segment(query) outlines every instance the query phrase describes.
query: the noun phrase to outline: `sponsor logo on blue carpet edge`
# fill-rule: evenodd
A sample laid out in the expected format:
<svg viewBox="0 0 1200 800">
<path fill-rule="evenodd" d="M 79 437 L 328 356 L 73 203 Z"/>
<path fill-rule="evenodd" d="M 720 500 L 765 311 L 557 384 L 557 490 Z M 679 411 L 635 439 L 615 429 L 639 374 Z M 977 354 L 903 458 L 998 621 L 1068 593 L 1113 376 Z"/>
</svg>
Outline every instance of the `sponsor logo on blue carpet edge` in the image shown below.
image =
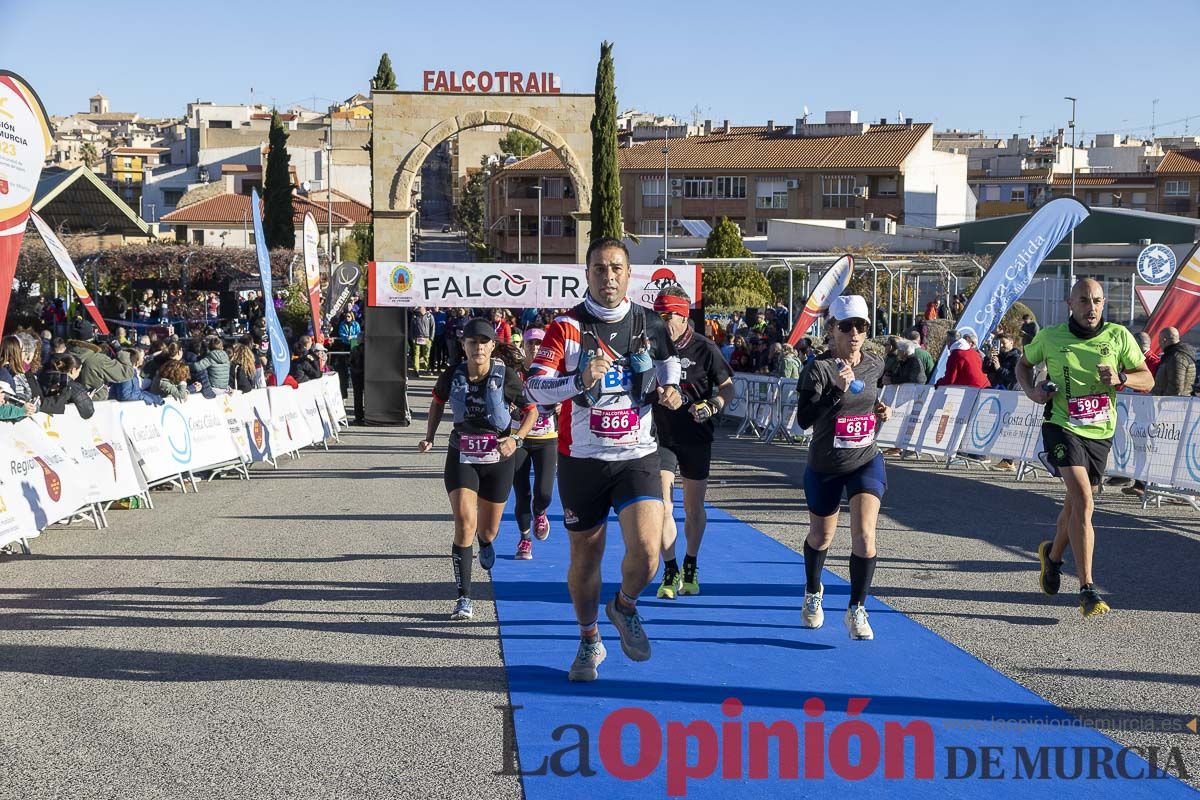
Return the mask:
<svg viewBox="0 0 1200 800">
<path fill-rule="evenodd" d="M 161 413 L 160 422 L 167 440 L 173 458 L 180 464 L 190 463 L 192 452 L 191 434 L 187 419 L 180 409 L 170 404 L 165 404 Z M 177 443 L 177 439 L 172 430 L 173 427 L 178 429 L 182 436 L 182 444 Z M 178 424 L 168 425 L 168 420 L 178 420 Z"/>
</svg>

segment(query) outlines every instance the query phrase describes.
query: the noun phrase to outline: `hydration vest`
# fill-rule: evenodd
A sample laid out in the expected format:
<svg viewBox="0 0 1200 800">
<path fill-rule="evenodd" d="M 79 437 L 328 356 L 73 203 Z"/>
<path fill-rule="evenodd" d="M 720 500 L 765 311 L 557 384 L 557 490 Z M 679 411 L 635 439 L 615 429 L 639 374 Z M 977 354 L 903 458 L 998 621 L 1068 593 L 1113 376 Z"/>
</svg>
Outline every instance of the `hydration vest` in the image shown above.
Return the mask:
<svg viewBox="0 0 1200 800">
<path fill-rule="evenodd" d="M 645 308 L 633 303 L 629 312 L 632 316 L 633 331 L 625 351 L 615 362 L 630 372 L 630 385 L 628 394 L 635 405 L 645 405 L 653 403 L 657 398 L 658 381 L 652 358 L 649 353 L 650 345 L 645 333 Z M 587 368 L 593 352 L 600 349 L 598 336 L 593 322 L 580 322 L 580 358 L 575 373 L 580 373 Z M 599 381 L 592 389 L 583 391 L 576 399 L 576 404 L 588 407 L 599 401 L 601 394 Z M 590 336 L 595 345 L 593 350 L 589 350 L 585 338 Z"/>
<path fill-rule="evenodd" d="M 504 394 L 506 367 L 502 361 L 493 360 L 490 370 L 486 378 L 485 398 L 487 422 L 497 430 L 503 432 L 511 428 L 512 416 Z M 455 424 L 461 424 L 466 421 L 467 411 L 468 380 L 466 363 L 460 363 L 456 368 L 450 385 L 449 398 Z"/>
</svg>

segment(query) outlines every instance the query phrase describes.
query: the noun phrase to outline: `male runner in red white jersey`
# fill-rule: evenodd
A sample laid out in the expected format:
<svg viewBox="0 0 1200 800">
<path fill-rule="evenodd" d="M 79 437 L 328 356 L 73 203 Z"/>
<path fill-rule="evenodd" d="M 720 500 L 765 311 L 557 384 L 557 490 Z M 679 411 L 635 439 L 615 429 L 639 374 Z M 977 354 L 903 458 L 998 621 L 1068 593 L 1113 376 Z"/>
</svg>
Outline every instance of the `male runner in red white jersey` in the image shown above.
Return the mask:
<svg viewBox="0 0 1200 800">
<path fill-rule="evenodd" d="M 532 401 L 546 406 L 560 403 L 558 487 L 571 546 L 568 583 L 582 638 L 568 677 L 577 681 L 593 681 L 606 652 L 598 631 L 598 607 L 602 584 L 600 567 L 605 545 L 606 521 L 610 508 L 617 512 L 625 545 L 621 587 L 604 611 L 620 634 L 623 652 L 635 662 L 650 658 L 650 645 L 636 607 L 637 598 L 656 574 L 660 545 L 663 509 L 656 440 L 652 432 L 652 404 L 656 402 L 674 410 L 681 405 L 679 360 L 660 316 L 631 302 L 627 296 L 630 273 L 628 252 L 620 239 L 604 238 L 592 242 L 587 253 L 588 293 L 583 303 L 553 321 L 531 366 L 526 386 Z"/>
</svg>

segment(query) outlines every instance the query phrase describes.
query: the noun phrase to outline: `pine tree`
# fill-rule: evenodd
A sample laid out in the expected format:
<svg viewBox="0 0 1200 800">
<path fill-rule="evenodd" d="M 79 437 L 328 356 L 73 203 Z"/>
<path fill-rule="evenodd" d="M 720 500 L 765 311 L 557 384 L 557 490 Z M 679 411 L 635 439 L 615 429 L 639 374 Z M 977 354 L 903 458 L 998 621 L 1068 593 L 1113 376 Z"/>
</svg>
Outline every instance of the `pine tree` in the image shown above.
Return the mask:
<svg viewBox="0 0 1200 800">
<path fill-rule="evenodd" d="M 771 286 L 765 275 L 752 265 L 724 264 L 706 264 L 704 269 L 701 283 L 706 310 L 740 310 L 752 306 L 761 307 L 769 303 L 772 297 Z M 744 244 L 738 225 L 723 217 L 721 221 L 710 234 L 704 248 L 700 254 L 700 258 L 752 258 L 753 254 Z"/>
<path fill-rule="evenodd" d="M 373 89 L 390 91 L 396 89 L 396 82 L 389 55 L 385 52 L 381 56 L 373 82 Z"/>
<path fill-rule="evenodd" d="M 263 214 L 264 235 L 269 249 L 282 248 L 292 250 L 295 246 L 295 230 L 293 218 L 293 188 L 289 172 L 290 158 L 287 149 L 287 133 L 277 111 L 273 109 L 269 137 L 269 150 L 264 183 Z"/>
<path fill-rule="evenodd" d="M 595 112 L 591 121 L 592 145 L 592 167 L 591 240 L 607 237 L 621 239 L 623 235 L 617 143 L 616 123 L 617 107 L 616 103 L 614 69 L 611 43 L 603 41 L 597 71 L 595 90 Z"/>
</svg>

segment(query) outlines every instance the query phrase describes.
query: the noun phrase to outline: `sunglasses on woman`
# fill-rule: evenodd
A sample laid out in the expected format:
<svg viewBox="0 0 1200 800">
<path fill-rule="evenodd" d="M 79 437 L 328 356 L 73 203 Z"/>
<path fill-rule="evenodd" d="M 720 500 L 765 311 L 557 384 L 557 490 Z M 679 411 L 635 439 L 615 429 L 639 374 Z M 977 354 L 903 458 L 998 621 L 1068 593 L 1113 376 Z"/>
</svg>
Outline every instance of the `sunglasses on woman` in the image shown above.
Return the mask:
<svg viewBox="0 0 1200 800">
<path fill-rule="evenodd" d="M 838 328 L 843 333 L 848 333 L 855 329 L 859 332 L 866 332 L 869 324 L 864 320 L 856 319 L 843 320 L 838 322 Z"/>
</svg>

